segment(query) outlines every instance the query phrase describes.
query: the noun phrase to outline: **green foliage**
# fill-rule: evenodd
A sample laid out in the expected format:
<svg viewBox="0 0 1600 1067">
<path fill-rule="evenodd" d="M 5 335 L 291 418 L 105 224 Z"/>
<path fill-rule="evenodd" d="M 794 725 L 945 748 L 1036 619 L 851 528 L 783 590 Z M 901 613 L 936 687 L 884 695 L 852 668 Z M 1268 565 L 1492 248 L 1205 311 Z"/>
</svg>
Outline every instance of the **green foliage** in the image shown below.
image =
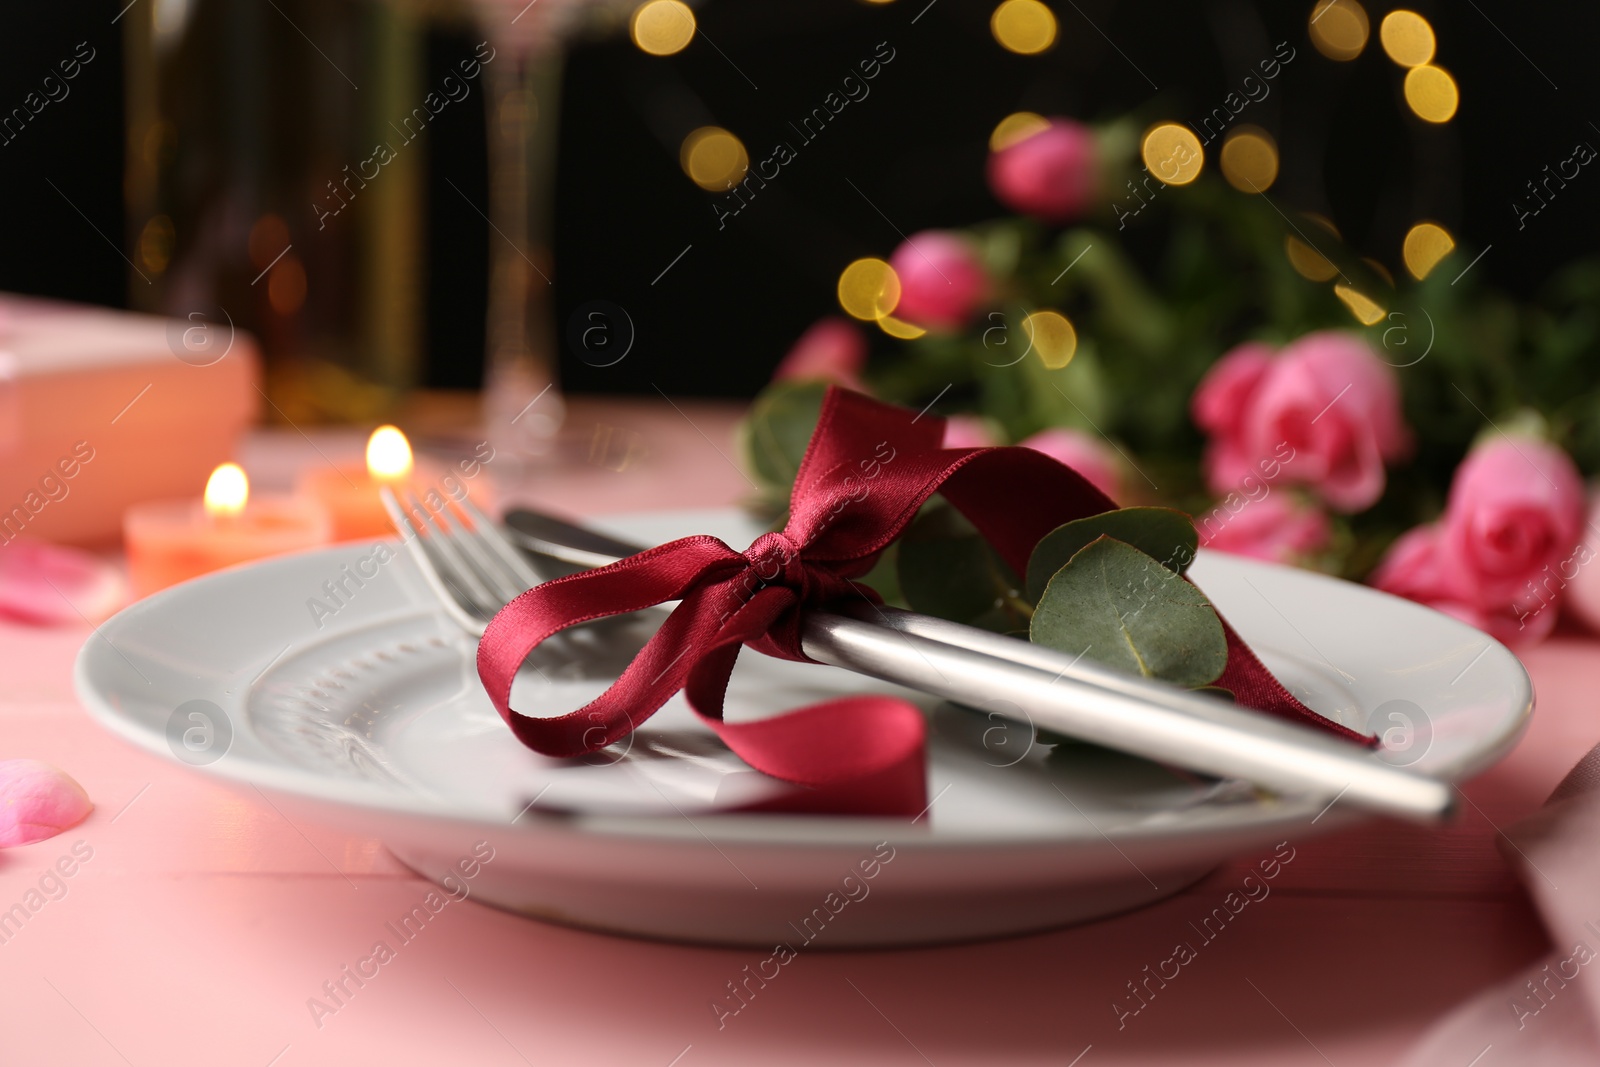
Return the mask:
<svg viewBox="0 0 1600 1067">
<path fill-rule="evenodd" d="M 757 508 L 769 514 L 782 514 L 787 508 L 791 489 L 818 418 L 827 384 L 814 381 L 773 382 L 754 402 L 738 428 L 737 445 L 744 468 L 758 487 Z"/>
<path fill-rule="evenodd" d="M 958 510 L 938 500 L 925 507 L 898 542 L 897 569 L 901 595 L 910 608 L 927 614 L 1004 633 L 1025 630 L 1033 606 L 1022 599 L 1019 579 Z"/>
<path fill-rule="evenodd" d="M 1204 594 L 1178 574 L 1132 546 L 1103 535 L 1076 553 L 1049 581 L 1032 617 L 1029 634 L 1033 641 L 1119 670 L 1190 687 L 1206 686 L 1215 681 L 1226 667 L 1228 650 L 1220 620 Z"/>
<path fill-rule="evenodd" d="M 1198 550 L 1198 534 L 1188 515 L 1172 509 L 1149 507 L 1130 507 L 1090 516 L 1063 524 L 1041 539 L 1032 552 L 1027 571 L 1027 593 L 1033 600 L 1038 600 L 1048 582 L 1078 551 L 1102 536 L 1109 536 L 1138 549 L 1178 574 L 1184 573 Z"/>
</svg>

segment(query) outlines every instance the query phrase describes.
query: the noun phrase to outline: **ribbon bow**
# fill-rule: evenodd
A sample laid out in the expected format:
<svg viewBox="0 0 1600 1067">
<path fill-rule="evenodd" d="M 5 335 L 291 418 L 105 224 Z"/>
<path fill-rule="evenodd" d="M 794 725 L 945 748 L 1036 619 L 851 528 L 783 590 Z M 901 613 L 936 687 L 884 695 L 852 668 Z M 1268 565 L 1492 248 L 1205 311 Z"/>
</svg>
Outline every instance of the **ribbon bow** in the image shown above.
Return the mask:
<svg viewBox="0 0 1600 1067">
<path fill-rule="evenodd" d="M 800 641 L 803 610 L 833 601 L 860 598 L 880 603 L 875 590 L 859 582 L 935 491 L 964 514 L 1017 573 L 1025 573 L 1030 554 L 1041 537 L 1067 521 L 1113 509 L 1116 505 L 1077 472 L 1038 451 L 1015 447 L 944 449 L 942 418 L 912 413 L 839 388 L 830 388 L 792 491 L 789 521 L 782 531 L 764 534 L 742 553 L 710 535 L 683 538 L 595 570 L 542 583 L 501 609 L 485 630 L 477 655 L 479 675 L 496 709 L 523 743 L 546 756 L 571 757 L 593 752 L 631 733 L 681 689 L 695 713 L 742 759 L 760 772 L 811 788 L 768 809 L 912 815 L 924 806 L 923 715 L 907 701 L 883 696 L 844 698 L 745 724 L 723 720 L 724 694 L 741 645 L 772 656 L 809 662 Z M 591 704 L 560 717 L 534 718 L 510 708 L 511 682 L 524 659 L 541 641 L 566 628 L 674 600 L 681 602 L 616 681 Z M 1218 683 L 1233 690 L 1241 704 L 1343 731 L 1295 701 L 1224 622 L 1229 644 L 1228 666 Z"/>
</svg>

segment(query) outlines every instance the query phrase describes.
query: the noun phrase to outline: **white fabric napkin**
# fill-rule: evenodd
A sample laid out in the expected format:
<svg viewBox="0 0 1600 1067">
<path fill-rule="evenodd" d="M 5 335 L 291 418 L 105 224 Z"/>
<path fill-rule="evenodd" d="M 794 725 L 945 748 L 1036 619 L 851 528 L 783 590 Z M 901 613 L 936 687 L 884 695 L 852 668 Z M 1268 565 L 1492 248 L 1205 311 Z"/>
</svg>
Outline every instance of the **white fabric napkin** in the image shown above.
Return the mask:
<svg viewBox="0 0 1600 1067">
<path fill-rule="evenodd" d="M 1550 1067 L 1592 1067 L 1600 1062 L 1600 746 L 1596 746 L 1572 769 L 1537 813 L 1507 829 L 1499 844 L 1502 852 L 1527 885 L 1554 946 L 1551 952 L 1512 977 L 1481 992 L 1440 1021 L 1401 1062 L 1401 1067 L 1493 1067 L 1510 1064 Z"/>
</svg>

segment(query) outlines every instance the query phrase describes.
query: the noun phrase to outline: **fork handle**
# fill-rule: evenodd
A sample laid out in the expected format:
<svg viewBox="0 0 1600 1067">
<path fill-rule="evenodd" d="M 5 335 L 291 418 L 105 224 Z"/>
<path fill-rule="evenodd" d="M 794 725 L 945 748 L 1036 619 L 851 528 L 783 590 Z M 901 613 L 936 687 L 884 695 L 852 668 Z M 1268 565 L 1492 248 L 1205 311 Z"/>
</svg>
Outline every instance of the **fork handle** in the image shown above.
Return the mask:
<svg viewBox="0 0 1600 1067">
<path fill-rule="evenodd" d="M 1383 763 L 1361 748 L 1305 727 L 1174 689 L 1159 703 L 1136 694 L 1102 687 L 972 648 L 931 639 L 890 625 L 826 612 L 811 612 L 802 626 L 802 648 L 811 659 L 1018 719 L 1117 750 L 1222 777 L 1239 778 L 1285 793 L 1328 796 L 1364 808 L 1419 821 L 1438 821 L 1452 812 L 1454 797 L 1451 785 Z"/>
</svg>

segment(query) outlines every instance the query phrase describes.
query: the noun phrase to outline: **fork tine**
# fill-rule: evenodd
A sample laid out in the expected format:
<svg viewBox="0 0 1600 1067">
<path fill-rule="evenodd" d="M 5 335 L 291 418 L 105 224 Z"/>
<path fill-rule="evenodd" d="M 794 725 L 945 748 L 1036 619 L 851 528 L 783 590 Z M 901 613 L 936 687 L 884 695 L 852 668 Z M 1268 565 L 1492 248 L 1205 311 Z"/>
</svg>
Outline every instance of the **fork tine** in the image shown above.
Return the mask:
<svg viewBox="0 0 1600 1067">
<path fill-rule="evenodd" d="M 486 547 L 480 534 L 463 523 L 450 502 L 446 501 L 440 512 L 440 518 L 464 556 L 475 566 L 478 574 L 504 605 L 530 587 L 520 583 L 515 575 L 510 573 Z"/>
<path fill-rule="evenodd" d="M 549 576 L 540 575 L 526 558 L 506 536 L 497 524 L 483 513 L 464 493 L 458 505 L 472 521 L 475 531 L 485 545 L 504 563 L 525 590 L 539 584 Z"/>
<path fill-rule="evenodd" d="M 478 573 L 464 557 L 455 539 L 434 513 L 433 507 L 415 493 L 411 492 L 407 494 L 415 516 L 419 517 L 428 537 L 428 546 L 447 562 L 446 576 L 454 579 L 464 588 L 467 597 L 480 612 L 492 617 L 504 604 L 504 599 L 498 597 L 486 586 Z"/>
<path fill-rule="evenodd" d="M 457 588 L 448 580 L 445 565 L 435 556 L 419 526 L 404 509 L 390 488 L 380 487 L 380 498 L 404 544 L 441 605 L 450 616 L 467 632 L 481 636 L 486 627 L 487 617 Z"/>
</svg>

